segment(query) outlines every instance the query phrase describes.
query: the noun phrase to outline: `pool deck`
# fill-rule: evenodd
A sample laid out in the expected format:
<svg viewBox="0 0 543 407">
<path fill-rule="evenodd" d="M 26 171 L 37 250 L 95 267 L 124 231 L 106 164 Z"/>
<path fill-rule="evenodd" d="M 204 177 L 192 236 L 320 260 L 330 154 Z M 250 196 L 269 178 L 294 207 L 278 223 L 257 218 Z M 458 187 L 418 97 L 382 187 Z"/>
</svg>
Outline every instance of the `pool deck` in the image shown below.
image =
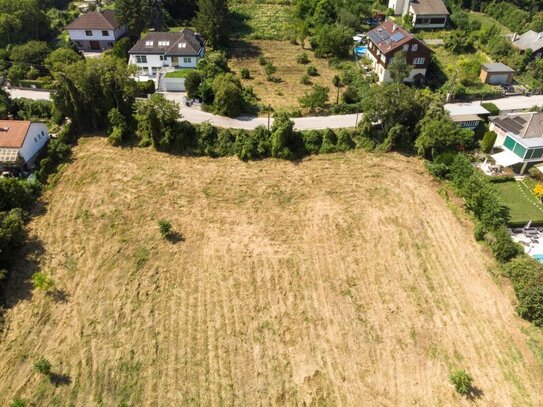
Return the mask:
<svg viewBox="0 0 543 407">
<path fill-rule="evenodd" d="M 526 228 L 522 229 L 518 228 L 512 229 L 509 230 L 513 241 L 520 244 L 524 249 L 525 253 L 533 257 L 538 256 L 543 256 L 543 228 Z M 543 260 L 538 258 L 539 262 Z"/>
</svg>

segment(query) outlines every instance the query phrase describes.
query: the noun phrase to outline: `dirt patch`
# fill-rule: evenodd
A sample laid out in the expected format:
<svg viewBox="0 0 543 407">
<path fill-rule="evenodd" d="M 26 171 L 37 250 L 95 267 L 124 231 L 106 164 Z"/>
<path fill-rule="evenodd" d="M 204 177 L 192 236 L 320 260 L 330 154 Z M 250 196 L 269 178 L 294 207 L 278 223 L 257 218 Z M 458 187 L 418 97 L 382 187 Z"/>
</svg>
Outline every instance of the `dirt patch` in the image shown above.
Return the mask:
<svg viewBox="0 0 543 407">
<path fill-rule="evenodd" d="M 473 405 L 457 396 L 447 378 L 454 368 L 469 370 L 482 394 L 474 405 L 542 405 L 543 384 L 540 367 L 527 345 L 522 322 L 514 313 L 509 290 L 495 283 L 486 269 L 493 263 L 473 239 L 471 230 L 453 214 L 419 161 L 393 154 L 375 155 L 359 152 L 313 157 L 296 164 L 277 160 L 243 163 L 236 159 L 179 158 L 143 149 L 110 148 L 104 139 L 84 139 L 75 150 L 75 158 L 52 190 L 46 193 L 47 211 L 30 222 L 30 234 L 40 245 L 42 254 L 33 267 L 50 274 L 63 294 L 63 301 L 36 293 L 24 298 L 24 279 L 28 277 L 29 262 L 22 262 L 9 288 L 21 298 L 8 309 L 0 347 L 0 405 L 19 395 L 39 405 L 76 405 L 80 406 L 265 405 Z M 32 371 L 32 363 L 42 355 L 51 360 L 54 372 L 67 380 L 57 386 Z M 185 240 L 173 243 L 160 237 L 156 220 L 168 219 Z"/>
</svg>

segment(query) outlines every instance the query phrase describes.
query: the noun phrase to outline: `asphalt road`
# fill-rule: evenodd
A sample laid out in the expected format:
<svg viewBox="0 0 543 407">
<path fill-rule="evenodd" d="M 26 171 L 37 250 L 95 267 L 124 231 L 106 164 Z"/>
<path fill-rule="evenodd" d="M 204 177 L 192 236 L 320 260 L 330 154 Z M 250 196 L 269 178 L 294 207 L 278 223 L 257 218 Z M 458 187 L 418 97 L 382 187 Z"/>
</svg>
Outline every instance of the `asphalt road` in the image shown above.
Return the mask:
<svg viewBox="0 0 543 407">
<path fill-rule="evenodd" d="M 200 123 L 208 121 L 212 124 L 218 127 L 244 129 L 250 130 L 255 128 L 260 125 L 267 126 L 267 118 L 257 117 L 247 117 L 229 118 L 202 111 L 198 106 L 188 107 L 181 103 L 183 93 L 165 93 L 164 96 L 168 99 L 178 102 L 181 106 L 180 110 L 184 120 L 194 123 Z M 354 127 L 360 118 L 355 114 L 349 114 L 347 115 L 341 115 L 297 118 L 293 119 L 296 130 L 306 130 L 332 128 L 331 129 Z M 505 112 L 525 109 L 529 109 L 535 105 L 539 106 L 543 106 L 543 95 L 536 95 L 532 96 L 518 96 L 508 97 L 483 101 L 486 103 L 494 103 L 500 110 Z M 41 99 L 50 99 L 50 92 L 45 91 L 33 90 L 10 89 L 8 91 L 13 98 L 24 97 L 36 100 Z M 474 105 L 480 105 L 480 101 L 467 103 Z"/>
</svg>

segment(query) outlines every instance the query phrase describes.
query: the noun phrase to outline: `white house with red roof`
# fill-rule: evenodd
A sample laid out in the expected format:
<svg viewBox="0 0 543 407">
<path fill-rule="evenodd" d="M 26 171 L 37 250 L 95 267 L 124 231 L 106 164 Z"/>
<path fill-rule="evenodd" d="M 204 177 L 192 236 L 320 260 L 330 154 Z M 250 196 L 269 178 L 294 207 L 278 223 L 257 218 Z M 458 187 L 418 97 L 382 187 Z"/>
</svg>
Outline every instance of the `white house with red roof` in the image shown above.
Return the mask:
<svg viewBox="0 0 543 407">
<path fill-rule="evenodd" d="M 0 167 L 31 167 L 40 152 L 46 145 L 50 137 L 46 125 L 42 123 L 36 122 L 17 120 L 0 120 Z"/>
<path fill-rule="evenodd" d="M 79 50 L 86 51 L 101 51 L 109 49 L 113 47 L 114 43 L 125 35 L 127 31 L 125 27 L 121 25 L 116 19 L 114 11 L 110 10 L 96 12 L 86 12 L 66 26 L 70 39 L 75 43 Z"/>
</svg>

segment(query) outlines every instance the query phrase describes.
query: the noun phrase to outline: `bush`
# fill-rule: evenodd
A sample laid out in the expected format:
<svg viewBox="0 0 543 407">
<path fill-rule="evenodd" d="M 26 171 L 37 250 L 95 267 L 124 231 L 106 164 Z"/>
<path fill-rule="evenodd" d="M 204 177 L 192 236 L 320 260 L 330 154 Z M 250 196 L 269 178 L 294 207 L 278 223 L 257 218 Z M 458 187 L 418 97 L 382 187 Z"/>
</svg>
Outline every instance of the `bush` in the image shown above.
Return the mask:
<svg viewBox="0 0 543 407">
<path fill-rule="evenodd" d="M 263 56 L 259 56 L 259 60 L 258 58 L 259 63 L 261 66 L 265 66 L 267 63 L 267 61 L 265 57 Z"/>
<path fill-rule="evenodd" d="M 202 77 L 200 73 L 195 70 L 191 70 L 187 75 L 185 79 L 185 88 L 188 97 L 192 99 L 201 97 L 200 86 L 202 82 Z"/>
<path fill-rule="evenodd" d="M 52 365 L 51 364 L 46 358 L 42 357 L 41 356 L 34 364 L 34 370 L 39 373 L 48 376 L 51 374 Z"/>
<path fill-rule="evenodd" d="M 243 97 L 242 86 L 238 78 L 229 73 L 229 74 L 220 75 L 215 78 L 212 85 L 214 96 L 215 94 L 213 106 L 215 113 L 230 117 L 235 117 L 241 114 L 244 101 Z"/>
<path fill-rule="evenodd" d="M 266 76 L 267 76 L 267 80 L 270 81 L 272 80 L 272 76 L 276 71 L 277 70 L 275 66 L 270 62 L 267 62 L 264 68 Z"/>
<path fill-rule="evenodd" d="M 523 252 L 521 247 L 517 243 L 513 242 L 506 228 L 502 226 L 494 230 L 488 235 L 487 240 L 494 256 L 500 263 L 505 263 L 519 255 Z"/>
<path fill-rule="evenodd" d="M 323 137 L 321 132 L 317 130 L 310 130 L 312 131 L 303 132 L 302 137 L 304 145 L 305 150 L 310 154 L 318 154 L 320 151 L 322 145 L 322 141 Z"/>
<path fill-rule="evenodd" d="M 316 67 L 312 65 L 307 67 L 307 75 L 312 76 L 316 76 L 318 75 L 318 71 Z"/>
<path fill-rule="evenodd" d="M 242 68 L 240 72 L 240 75 L 242 79 L 250 79 L 250 71 L 246 68 Z"/>
<path fill-rule="evenodd" d="M 340 151 L 347 151 L 354 148 L 355 144 L 352 139 L 351 135 L 348 130 L 342 128 L 339 132 L 337 142 L 337 150 Z"/>
<path fill-rule="evenodd" d="M 172 234 L 173 232 L 173 228 L 171 222 L 167 220 L 158 220 L 158 225 L 161 236 L 165 238 L 169 238 Z"/>
<path fill-rule="evenodd" d="M 236 137 L 234 146 L 234 150 L 239 159 L 244 160 L 265 158 L 270 156 L 271 147 L 270 132 L 263 126 L 259 126 L 251 133 L 244 130 L 240 130 Z"/>
<path fill-rule="evenodd" d="M 473 378 L 464 370 L 455 370 L 450 376 L 450 380 L 453 385 L 458 393 L 464 396 L 466 396 L 470 393 L 472 388 Z"/>
<path fill-rule="evenodd" d="M 311 91 L 304 94 L 299 100 L 302 107 L 309 108 L 311 112 L 318 108 L 324 108 L 328 99 L 329 88 L 317 85 L 314 85 Z"/>
<path fill-rule="evenodd" d="M 14 398 L 9 405 L 9 407 L 26 407 L 26 405 L 27 405 L 25 400 L 20 398 Z"/>
<path fill-rule="evenodd" d="M 491 103 L 481 103 L 481 106 L 490 112 L 490 116 L 500 115 L 500 110 L 495 104 Z"/>
<path fill-rule="evenodd" d="M 37 272 L 32 275 L 31 281 L 32 280 L 33 287 L 36 289 L 46 292 L 53 288 L 54 284 L 54 281 L 48 276 L 43 272 Z"/>
<path fill-rule="evenodd" d="M 495 141 L 496 141 L 497 135 L 494 131 L 487 131 L 483 136 L 483 138 L 481 142 L 481 148 L 484 153 L 489 153 L 494 145 Z"/>
<path fill-rule="evenodd" d="M 305 52 L 302 53 L 297 55 L 296 58 L 296 62 L 299 64 L 305 64 L 309 63 L 309 58 L 307 53 Z"/>
<path fill-rule="evenodd" d="M 300 83 L 306 85 L 310 85 L 311 83 L 310 77 L 307 75 L 303 75 L 300 81 Z"/>
<path fill-rule="evenodd" d="M 337 142 L 338 140 L 336 134 L 330 129 L 326 129 L 324 132 L 322 140 L 322 144 L 320 149 L 320 153 L 332 153 L 337 151 Z"/>
<path fill-rule="evenodd" d="M 17 208 L 7 212 L 0 212 L 0 265 L 4 265 L 7 264 L 14 259 L 14 251 L 24 243 L 25 235 L 23 215 L 21 209 Z"/>
<path fill-rule="evenodd" d="M 149 95 L 155 93 L 155 85 L 154 81 L 150 80 L 142 82 L 136 82 L 137 89 L 136 93 L 136 97 L 140 97 L 145 98 Z"/>
</svg>

